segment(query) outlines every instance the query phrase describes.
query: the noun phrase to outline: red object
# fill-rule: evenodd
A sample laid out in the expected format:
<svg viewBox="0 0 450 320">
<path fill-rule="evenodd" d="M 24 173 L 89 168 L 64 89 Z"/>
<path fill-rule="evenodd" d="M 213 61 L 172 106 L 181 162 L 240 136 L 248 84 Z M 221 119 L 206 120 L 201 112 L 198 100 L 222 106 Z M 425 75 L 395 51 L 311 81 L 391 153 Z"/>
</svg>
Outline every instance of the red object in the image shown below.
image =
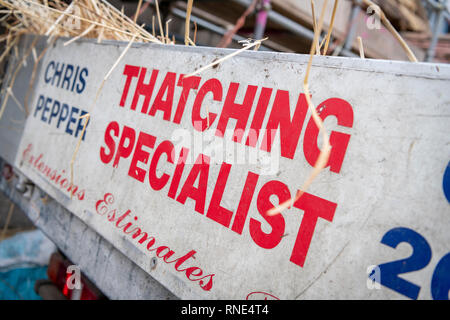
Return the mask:
<svg viewBox="0 0 450 320">
<path fill-rule="evenodd" d="M 3 168 L 3 169 L 2 173 L 4 178 L 8 181 L 11 179 L 14 173 L 13 174 L 13 169 L 11 165 L 7 164 L 5 164 Z"/>
<path fill-rule="evenodd" d="M 81 293 L 75 292 L 78 290 L 69 289 L 68 284 L 68 279 L 69 281 L 73 273 L 67 272 L 69 266 L 73 265 L 70 261 L 66 259 L 59 253 L 55 253 L 51 256 L 47 272 L 49 279 L 62 291 L 63 295 L 69 299 L 76 300 L 96 300 L 105 299 L 105 297 L 95 285 L 90 281 L 82 274 L 80 278 L 81 286 Z"/>
</svg>

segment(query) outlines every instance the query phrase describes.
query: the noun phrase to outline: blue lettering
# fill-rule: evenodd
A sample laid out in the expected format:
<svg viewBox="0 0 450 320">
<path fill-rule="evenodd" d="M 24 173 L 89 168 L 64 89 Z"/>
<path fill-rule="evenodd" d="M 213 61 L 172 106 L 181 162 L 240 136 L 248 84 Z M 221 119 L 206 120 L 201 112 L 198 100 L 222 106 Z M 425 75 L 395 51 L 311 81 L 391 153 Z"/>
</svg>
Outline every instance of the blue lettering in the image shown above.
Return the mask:
<svg viewBox="0 0 450 320">
<path fill-rule="evenodd" d="M 70 134 L 71 136 L 73 133 L 73 131 L 70 127 L 71 123 L 75 123 L 77 118 L 73 117 L 74 113 L 77 114 L 79 111 L 79 109 L 75 107 L 72 107 L 70 114 L 69 120 L 68 120 L 65 132 Z"/>
<path fill-rule="evenodd" d="M 45 113 L 51 109 L 49 108 L 48 104 L 52 102 L 52 99 L 48 97 L 47 97 L 44 105 L 44 109 L 41 116 L 41 120 L 45 122 L 47 122 L 47 118 L 45 117 Z"/>
<path fill-rule="evenodd" d="M 86 81 L 83 75 L 84 73 L 87 78 L 88 74 L 88 70 L 85 68 L 83 68 L 80 73 L 79 77 L 80 83 L 77 84 L 76 89 L 77 93 L 82 93 L 85 88 Z M 81 88 L 80 86 L 81 83 Z"/>
<path fill-rule="evenodd" d="M 44 102 L 44 96 L 42 95 L 40 95 L 35 109 L 34 116 L 35 118 L 38 110 L 42 109 Z"/>
<path fill-rule="evenodd" d="M 59 86 L 61 78 L 62 73 L 64 68 L 64 63 L 61 63 L 61 67 L 59 70 L 60 63 L 56 63 L 56 66 L 54 75 L 52 81 L 52 85 L 54 85 L 54 82 L 57 77 L 58 79 L 56 86 Z"/>
<path fill-rule="evenodd" d="M 52 79 L 52 77 L 48 77 L 48 73 L 50 66 L 53 66 L 54 68 L 54 61 L 51 61 L 47 66 L 44 77 L 45 83 L 49 83 Z"/>
<path fill-rule="evenodd" d="M 48 124 L 49 123 L 50 125 L 52 118 L 57 116 L 60 110 L 60 105 L 59 101 L 55 100 L 54 101 L 49 118 Z"/>
<path fill-rule="evenodd" d="M 64 75 L 64 76 L 61 87 L 64 88 L 66 82 L 66 85 L 65 89 L 69 90 L 70 84 L 70 80 L 73 74 L 73 65 L 69 64 L 67 64 L 66 69 Z"/>
<path fill-rule="evenodd" d="M 57 126 L 55 127 L 59 128 L 61 121 L 65 121 L 67 118 L 69 112 L 69 108 L 67 104 L 64 103 L 62 106 L 61 111 L 59 115 L 59 120 L 58 118 Z"/>
</svg>

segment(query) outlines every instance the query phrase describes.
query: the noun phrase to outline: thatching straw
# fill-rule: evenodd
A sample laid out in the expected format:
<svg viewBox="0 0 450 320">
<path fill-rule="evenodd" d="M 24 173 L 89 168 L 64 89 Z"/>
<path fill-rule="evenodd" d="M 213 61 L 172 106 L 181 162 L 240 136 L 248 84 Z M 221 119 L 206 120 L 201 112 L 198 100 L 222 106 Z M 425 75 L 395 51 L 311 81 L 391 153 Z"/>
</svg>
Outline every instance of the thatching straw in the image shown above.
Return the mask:
<svg viewBox="0 0 450 320">
<path fill-rule="evenodd" d="M 138 18 L 140 14 L 140 9 L 142 4 L 142 0 L 139 0 L 135 15 L 134 16 L 133 22 L 136 23 Z"/>
<path fill-rule="evenodd" d="M 319 21 L 318 26 L 314 33 L 314 39 L 311 45 L 310 51 L 310 55 L 303 84 L 304 93 L 313 119 L 323 136 L 323 142 L 321 151 L 312 171 L 309 176 L 297 192 L 296 196 L 267 211 L 267 215 L 272 216 L 280 213 L 284 210 L 291 207 L 303 194 L 311 184 L 316 177 L 326 165 L 331 151 L 331 146 L 329 142 L 329 137 L 323 125 L 323 121 L 318 114 L 316 109 L 311 100 L 308 84 L 308 80 L 313 58 L 322 28 L 325 10 L 327 4 L 327 0 L 325 0 L 322 9 Z"/>
<path fill-rule="evenodd" d="M 195 45 L 196 41 L 197 32 L 198 26 L 197 28 L 197 24 L 194 20 L 194 33 L 193 42 Z"/>
<path fill-rule="evenodd" d="M 99 96 L 103 88 L 105 83 L 108 79 L 114 70 L 125 55 L 131 46 L 135 42 L 136 34 L 130 41 L 126 48 L 123 51 L 118 58 L 104 77 L 98 89 L 94 100 L 93 105 L 90 111 L 91 113 L 95 106 Z M 73 166 L 83 137 L 88 123 L 90 119 L 90 112 L 80 117 L 79 119 L 86 118 L 79 138 L 71 160 L 70 165 L 70 179 L 71 177 L 70 183 L 73 184 Z M 71 199 L 73 195 L 71 192 Z"/>
<path fill-rule="evenodd" d="M 13 211 L 15 206 L 13 202 L 11 202 L 9 210 L 7 216 L 6 221 L 1 234 L 0 236 L 0 240 L 6 239 L 5 238 L 6 232 L 8 228 L 12 215 Z"/>
<path fill-rule="evenodd" d="M 69 13 L 72 9 L 75 2 L 76 1 L 74 1 L 70 3 L 70 4 L 62 13 L 53 23 L 51 26 L 44 35 L 47 36 L 49 36 L 51 33 L 55 28 L 55 27 L 59 25 L 61 21 L 67 13 Z"/>
<path fill-rule="evenodd" d="M 365 58 L 363 44 L 362 39 L 359 35 L 357 38 L 358 42 L 360 56 L 363 60 Z"/>
<path fill-rule="evenodd" d="M 0 37 L 0 41 L 6 41 L 5 49 L 0 57 L 0 64 L 12 50 L 18 59 L 19 55 L 17 44 L 21 35 L 25 34 L 48 35 L 47 45 L 38 57 L 34 48 L 38 38 L 37 37 L 18 63 L 9 82 L 5 88 L 5 93 L 2 106 L 0 108 L 0 119 L 5 109 L 9 96 L 21 107 L 12 90 L 16 76 L 21 67 L 26 64 L 26 60 L 29 55 L 33 54 L 34 65 L 29 85 L 29 89 L 25 97 L 24 110 L 28 115 L 28 104 L 29 96 L 35 80 L 37 68 L 45 53 L 47 48 L 52 45 L 59 37 L 66 37 L 71 38 L 63 43 L 66 47 L 81 38 L 88 38 L 95 39 L 100 43 L 103 39 L 125 41 L 130 42 L 105 76 L 97 91 L 91 110 L 81 118 L 85 118 L 83 128 L 72 157 L 70 164 L 70 181 L 73 185 L 74 175 L 73 168 L 79 148 L 94 107 L 106 81 L 125 54 L 134 42 L 176 43 L 169 39 L 168 24 L 170 20 L 166 22 L 166 31 L 164 35 L 158 1 L 154 0 L 160 32 L 160 36 L 155 36 L 155 18 L 152 19 L 152 35 L 136 23 L 140 14 L 148 7 L 148 2 L 141 8 L 143 1 L 139 1 L 136 11 L 132 19 L 124 15 L 123 7 L 121 11 L 112 6 L 105 0 L 75 0 L 68 4 L 60 0 L 0 0 L 1 12 L 4 16 L 0 18 L 0 23 L 7 27 L 8 33 Z M 258 48 L 263 39 L 245 45 L 242 49 L 236 51 L 192 73 L 193 75 L 222 62 L 238 54 L 243 51 L 254 47 Z M 194 22 L 195 28 L 193 42 L 187 33 L 187 44 L 194 45 L 197 33 L 197 26 Z M 193 4 L 193 0 L 188 1 L 189 16 Z M 189 27 L 189 17 L 185 24 Z"/>
<path fill-rule="evenodd" d="M 193 43 L 194 43 L 195 46 L 195 40 L 193 42 L 190 38 L 190 34 L 189 36 L 190 30 L 190 18 L 193 4 L 193 0 L 188 0 L 186 12 L 185 27 L 185 45 L 187 46 Z M 194 38 L 195 39 L 195 35 Z"/>
<path fill-rule="evenodd" d="M 80 34 L 77 36 L 71 39 L 64 43 L 64 46 L 66 46 L 74 42 L 78 39 L 87 35 L 95 26 L 96 25 L 92 24 Z"/>
<path fill-rule="evenodd" d="M 12 49 L 17 58 L 19 38 L 22 34 L 32 34 L 50 36 L 47 43 L 54 41 L 58 37 L 72 37 L 63 45 L 68 45 L 80 38 L 97 38 L 99 42 L 104 39 L 128 41 L 133 38 L 140 42 L 161 42 L 107 2 L 103 0 L 74 0 L 70 4 L 57 0 L 48 1 L 34 0 L 0 0 L 0 5 L 5 9 L 1 12 L 5 14 L 0 21 L 9 31 L 0 40 L 6 41 L 6 47 L 0 56 L 0 64 Z M 30 83 L 30 89 L 33 84 L 38 63 L 42 55 L 38 58 L 34 47 L 37 37 L 31 48 L 16 67 L 12 77 L 7 86 L 0 110 L 0 118 L 2 117 L 16 77 L 21 67 L 26 65 L 28 55 L 32 52 L 35 63 Z M 24 106 L 25 113 L 28 114 L 28 91 L 26 95 Z"/>
<path fill-rule="evenodd" d="M 21 35 L 27 33 L 50 36 L 47 43 L 53 42 L 59 37 L 72 37 L 64 45 L 69 45 L 81 38 L 96 38 L 99 43 L 103 39 L 130 41 L 130 43 L 104 78 L 101 84 L 94 101 L 94 105 L 103 86 L 113 70 L 133 42 L 156 42 L 160 43 L 166 39 L 163 35 L 160 40 L 135 23 L 141 11 L 140 7 L 143 1 L 140 1 L 133 21 L 104 0 L 75 0 L 68 4 L 62 1 L 54 0 L 50 1 L 32 0 L 0 0 L 0 5 L 4 7 L 6 15 L 0 20 L 8 29 L 8 34 L 1 39 L 6 42 L 6 47 L 0 58 L 0 64 L 11 50 L 18 56 L 17 44 Z M 0 112 L 1 119 L 7 104 L 8 97 L 11 97 L 20 108 L 19 103 L 15 97 L 12 90 L 16 76 L 21 68 L 26 62 L 27 57 L 32 53 L 35 63 L 28 88 L 31 89 L 35 79 L 37 67 L 47 48 L 43 49 L 42 53 L 37 57 L 34 48 L 38 38 L 36 37 L 32 44 L 17 65 L 9 82 L 5 88 L 5 93 Z M 70 163 L 71 173 L 71 183 L 73 183 L 73 165 L 90 116 L 87 114 L 82 133 L 76 147 Z M 28 115 L 28 101 L 30 90 L 25 95 L 24 112 Z"/>
<path fill-rule="evenodd" d="M 155 4 L 156 8 L 158 21 L 159 25 L 161 40 L 164 44 L 164 33 L 163 29 L 162 24 L 160 13 L 159 7 L 158 0 L 155 0 Z"/>
<path fill-rule="evenodd" d="M 163 41 L 167 44 L 170 44 L 171 42 L 170 38 L 169 37 L 169 23 L 170 23 L 172 19 L 170 19 L 166 21 L 166 32 L 165 41 Z"/>
<path fill-rule="evenodd" d="M 29 86 L 25 96 L 24 102 L 24 106 L 27 114 L 28 106 L 29 96 L 32 90 L 31 90 L 33 86 L 35 79 L 37 71 L 37 68 L 41 59 L 42 59 L 48 47 L 53 45 L 53 44 L 57 39 L 59 37 L 54 37 L 53 40 L 49 46 L 45 47 L 35 61 L 30 79 Z"/>
<path fill-rule="evenodd" d="M 155 32 L 155 17 L 156 16 L 152 15 L 152 33 L 153 37 L 156 37 Z"/>
<path fill-rule="evenodd" d="M 315 33 L 317 28 L 317 24 L 315 12 L 315 8 L 314 1 L 312 0 L 310 0 L 312 14 L 312 18 L 313 32 Z M 316 54 L 320 54 L 320 49 L 316 42 Z"/>
<path fill-rule="evenodd" d="M 323 52 L 324 56 L 327 53 L 330 39 L 334 24 L 335 17 L 339 0 L 335 0 L 333 8 L 332 15 L 326 38 L 325 46 Z"/>
<path fill-rule="evenodd" d="M 17 106 L 22 112 L 26 113 L 26 112 L 23 106 L 22 105 L 15 96 L 10 86 L 9 88 L 8 86 L 7 91 L 9 95 L 13 100 Z"/>
<path fill-rule="evenodd" d="M 401 36 L 395 29 L 387 18 L 384 13 L 381 9 L 380 7 L 370 0 L 363 0 L 363 3 L 368 6 L 375 8 L 375 13 L 379 13 L 381 21 L 382 21 L 384 25 L 396 39 L 404 50 L 406 54 L 411 62 L 418 62 L 417 58 L 404 40 Z"/>
<path fill-rule="evenodd" d="M 253 47 L 261 44 L 261 42 L 267 40 L 267 38 L 266 38 L 259 40 L 254 40 L 256 41 L 252 42 L 249 40 L 245 40 L 249 43 L 243 46 L 245 47 L 235 51 L 230 54 L 215 61 L 205 66 L 200 68 L 193 72 L 185 76 L 184 78 L 190 77 L 200 73 L 207 69 L 219 64 L 224 61 L 240 53 Z"/>
<path fill-rule="evenodd" d="M 0 5 L 7 9 L 11 14 L 3 21 L 13 36 L 26 33 L 32 33 L 40 35 L 69 37 L 78 36 L 89 38 L 128 41 L 137 33 L 136 41 L 141 42 L 161 42 L 128 17 L 104 0 L 76 0 L 70 3 L 69 5 L 62 1 L 54 0 L 50 1 L 34 0 L 0 0 Z M 135 16 L 137 19 L 139 12 Z"/>
<path fill-rule="evenodd" d="M 18 62 L 17 66 L 9 83 L 5 90 L 6 90 L 6 94 L 3 101 L 2 105 L 0 109 L 0 119 L 1 119 L 5 110 L 12 88 L 14 85 L 15 80 L 21 68 L 24 64 L 23 62 L 27 59 L 30 54 L 31 54 L 32 50 L 36 44 L 36 43 L 38 39 L 37 36 L 33 41 L 29 48 L 25 53 L 22 59 Z M 25 111 L 28 116 L 28 111 L 26 107 L 25 106 Z"/>
<path fill-rule="evenodd" d="M 147 9 L 150 5 L 150 1 L 146 1 L 144 5 L 139 9 L 141 10 L 137 10 L 135 15 L 132 20 L 136 22 L 138 17 L 145 11 L 147 10 Z M 138 6 L 139 8 L 139 3 Z M 137 18 L 136 16 L 137 14 Z M 135 19 L 136 17 L 136 21 Z"/>
<path fill-rule="evenodd" d="M 238 19 L 232 29 L 227 32 L 222 38 L 217 46 L 217 47 L 226 48 L 231 42 L 233 37 L 237 32 L 239 29 L 243 27 L 245 23 L 246 17 L 254 11 L 258 2 L 258 0 L 253 0 L 250 4 L 249 6 L 244 12 Z"/>
</svg>

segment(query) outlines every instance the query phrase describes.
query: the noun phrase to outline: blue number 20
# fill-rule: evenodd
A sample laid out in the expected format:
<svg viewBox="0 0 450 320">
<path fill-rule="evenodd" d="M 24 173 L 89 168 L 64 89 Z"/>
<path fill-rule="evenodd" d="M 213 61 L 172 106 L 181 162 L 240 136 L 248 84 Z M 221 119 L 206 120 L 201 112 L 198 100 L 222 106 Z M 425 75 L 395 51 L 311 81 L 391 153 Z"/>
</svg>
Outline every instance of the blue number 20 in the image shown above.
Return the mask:
<svg viewBox="0 0 450 320">
<path fill-rule="evenodd" d="M 436 267 L 432 277 L 431 288 L 431 293 L 434 300 L 449 300 L 450 280 L 450 253 L 447 253 L 438 263 Z"/>
<path fill-rule="evenodd" d="M 400 274 L 419 270 L 427 266 L 431 259 L 432 255 L 431 249 L 425 238 L 418 233 L 408 228 L 399 227 L 392 229 L 385 234 L 380 242 L 395 249 L 400 243 L 405 242 L 411 245 L 413 251 L 410 257 L 403 259 L 379 265 L 380 271 L 380 283 L 385 286 L 402 294 L 412 299 L 417 299 L 421 287 L 399 277 L 397 276 Z M 448 261 L 443 263 L 448 265 Z M 438 288 L 435 292 L 440 292 Z M 445 269 L 444 265 L 441 269 Z"/>
</svg>

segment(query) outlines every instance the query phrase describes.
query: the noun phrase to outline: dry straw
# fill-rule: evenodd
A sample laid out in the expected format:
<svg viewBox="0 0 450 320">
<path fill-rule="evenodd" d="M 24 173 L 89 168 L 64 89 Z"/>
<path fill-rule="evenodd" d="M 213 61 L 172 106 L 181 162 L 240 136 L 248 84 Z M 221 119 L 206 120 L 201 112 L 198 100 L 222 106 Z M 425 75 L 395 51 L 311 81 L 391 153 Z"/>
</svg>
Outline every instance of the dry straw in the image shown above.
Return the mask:
<svg viewBox="0 0 450 320">
<path fill-rule="evenodd" d="M 195 37 L 193 42 L 190 38 L 190 18 L 193 4 L 193 0 L 188 0 L 186 12 L 185 27 L 185 44 L 186 46 L 193 45 L 195 46 Z"/>
<path fill-rule="evenodd" d="M 72 38 L 63 44 L 68 45 L 82 37 L 87 38 L 105 39 L 128 41 L 133 38 L 138 42 L 162 42 L 104 0 L 76 0 L 68 4 L 58 0 L 43 1 L 35 0 L 0 0 L 3 16 L 0 21 L 8 29 L 7 34 L 2 36 L 1 40 L 6 42 L 5 49 L 0 57 L 0 64 L 13 49 L 17 56 L 17 47 L 20 37 L 25 34 L 45 35 L 49 36 L 48 45 L 60 37 L 67 37 Z M 26 51 L 23 57 L 13 69 L 13 74 L 4 88 L 3 94 L 4 98 L 0 110 L 0 120 L 3 115 L 9 97 L 13 95 L 13 87 L 17 74 L 25 64 L 29 55 L 33 52 L 34 65 L 29 87 L 30 90 L 34 82 L 37 67 L 45 52 L 46 47 L 39 57 L 36 57 L 35 47 L 38 38 L 37 37 Z M 28 115 L 29 90 L 26 95 L 24 109 Z"/>
<path fill-rule="evenodd" d="M 10 206 L 7 216 L 6 221 L 3 228 L 2 232 L 0 236 L 0 240 L 2 240 L 6 238 L 6 236 L 5 236 L 8 229 L 8 228 L 12 215 L 15 206 L 13 202 L 12 203 L 11 201 Z"/>
<path fill-rule="evenodd" d="M 325 40 L 325 47 L 323 51 L 324 56 L 328 50 L 328 46 L 332 31 L 338 4 L 338 0 L 335 0 L 330 23 L 327 35 L 319 46 L 319 39 L 322 29 L 324 15 L 327 4 L 327 0 L 324 1 L 318 26 L 315 19 L 314 2 L 315 1 L 311 0 L 311 6 L 313 19 L 314 37 L 310 51 L 310 55 L 303 84 L 304 93 L 313 119 L 316 125 L 322 134 L 323 141 L 321 151 L 317 160 L 307 179 L 297 192 L 296 196 L 267 211 L 267 215 L 275 215 L 290 207 L 301 197 L 317 176 L 322 170 L 327 165 L 331 150 L 331 146 L 329 141 L 329 137 L 326 131 L 322 120 L 312 102 L 308 82 L 314 51 L 318 55 Z M 362 0 L 366 5 L 375 6 L 376 10 L 379 14 L 382 22 L 398 41 L 406 53 L 411 62 L 418 62 L 410 48 L 394 28 L 386 17 L 382 10 L 370 0 Z M 362 43 L 362 39 L 358 36 L 358 44 L 361 58 L 364 59 L 364 52 Z"/>
<path fill-rule="evenodd" d="M 137 33 L 136 42 L 162 42 L 156 38 L 106 1 L 102 0 L 75 0 L 69 5 L 62 1 L 58 0 L 49 1 L 31 0 L 0 0 L 0 5 L 6 8 L 4 21 L 9 29 L 9 34 L 14 37 L 27 33 L 39 35 L 70 37 L 76 37 L 81 35 L 86 38 L 101 38 L 106 39 L 128 41 Z"/>
<path fill-rule="evenodd" d="M 332 15 L 326 38 L 325 38 L 326 40 L 324 49 L 323 54 L 326 55 L 328 48 L 331 35 L 333 29 L 336 12 L 338 5 L 339 0 L 335 0 L 333 8 Z"/>
<path fill-rule="evenodd" d="M 1 12 L 6 15 L 1 18 L 8 31 L 7 37 L 3 37 L 6 42 L 6 49 L 0 57 L 0 64 L 12 48 L 16 50 L 20 37 L 24 34 L 30 34 L 50 36 L 47 42 L 49 46 L 59 37 L 67 37 L 72 38 L 65 42 L 66 47 L 80 38 L 93 38 L 100 42 L 104 39 L 130 41 L 130 43 L 105 77 L 101 84 L 94 102 L 94 106 L 105 81 L 133 42 L 143 42 L 166 43 L 166 37 L 156 38 L 142 27 L 136 24 L 142 2 L 140 0 L 133 21 L 104 0 L 74 0 L 70 4 L 57 0 L 50 1 L 28 0 L 0 0 L 0 5 L 6 8 Z M 35 47 L 38 38 L 37 36 L 15 68 L 13 74 L 5 88 L 3 103 L 0 108 L 0 120 L 3 114 L 10 96 L 17 102 L 12 90 L 16 76 L 26 61 L 29 55 L 33 53 L 35 63 L 29 85 L 29 89 L 25 97 L 24 111 L 28 116 L 28 105 L 29 95 L 35 79 L 37 67 L 47 48 L 36 58 Z M 88 113 L 84 124 L 83 130 L 74 152 L 70 163 L 71 181 L 73 184 L 73 165 L 90 116 Z"/>
<path fill-rule="evenodd" d="M 83 126 L 82 131 L 79 138 L 72 157 L 70 164 L 70 173 L 71 183 L 73 183 L 73 166 L 75 162 L 78 151 L 88 123 L 90 119 L 90 113 L 96 105 L 96 103 L 105 83 L 108 79 L 114 70 L 125 55 L 135 40 L 136 34 L 130 41 L 129 43 L 104 77 L 98 89 L 92 106 L 90 112 L 80 117 L 80 119 L 84 118 L 86 119 Z M 71 199 L 73 195 L 71 192 Z"/>
<path fill-rule="evenodd" d="M 381 21 L 388 30 L 394 37 L 399 43 L 407 55 L 408 57 L 411 62 L 418 62 L 417 58 L 404 40 L 401 36 L 395 29 L 387 18 L 383 11 L 382 11 L 380 7 L 370 0 L 363 0 L 364 4 L 371 7 L 375 9 L 375 13 L 379 15 Z"/>
<path fill-rule="evenodd" d="M 38 57 L 34 48 L 39 37 L 36 37 L 21 59 L 16 65 L 12 76 L 4 87 L 3 102 L 0 108 L 0 120 L 6 107 L 9 96 L 28 116 L 28 106 L 29 96 L 35 80 L 37 67 L 47 49 L 60 37 L 71 38 L 64 43 L 64 47 L 70 45 L 81 38 L 97 39 L 100 43 L 103 39 L 125 41 L 129 41 L 128 45 L 105 76 L 97 91 L 91 111 L 95 105 L 105 83 L 119 62 L 134 42 L 151 42 L 163 44 L 174 44 L 174 39 L 169 39 L 169 19 L 165 24 L 165 32 L 162 24 L 158 1 L 155 0 L 156 13 L 160 31 L 160 35 L 155 37 L 154 16 L 152 23 L 152 34 L 136 23 L 140 14 L 149 6 L 147 2 L 142 8 L 142 0 L 139 1 L 134 15 L 131 19 L 124 14 L 123 9 L 120 11 L 104 0 L 75 0 L 68 4 L 60 0 L 0 0 L 1 11 L 4 15 L 0 20 L 7 29 L 7 34 L 2 36 L 0 40 L 6 42 L 5 49 L 0 57 L 0 64 L 11 51 L 18 57 L 18 44 L 21 36 L 25 34 L 43 35 L 48 36 L 47 46 Z M 25 105 L 22 109 L 12 91 L 15 79 L 22 66 L 26 64 L 27 58 L 32 52 L 35 64 L 34 64 L 28 91 L 25 97 Z M 234 52 L 211 64 L 193 72 L 194 75 L 210 67 L 226 60 L 238 54 L 243 51 L 254 47 L 258 48 L 262 40 L 249 44 L 248 42 L 242 49 Z M 189 36 L 190 16 L 194 0 L 188 0 L 186 24 L 185 44 L 195 46 L 195 40 L 198 26 L 195 23 L 194 42 Z M 70 163 L 71 183 L 73 183 L 73 166 L 88 122 L 90 118 L 90 113 L 83 116 L 85 120 L 82 132 L 76 146 Z"/>
<path fill-rule="evenodd" d="M 164 34 L 159 7 L 158 0 L 154 0 L 160 32 L 159 36 L 155 36 L 155 16 L 152 21 L 152 33 L 147 32 L 144 28 L 136 23 L 139 16 L 148 6 L 147 1 L 141 9 L 143 0 L 139 0 L 136 11 L 132 19 L 114 7 L 105 0 L 75 0 L 68 4 L 60 0 L 0 0 L 1 11 L 2 15 L 0 22 L 8 29 L 7 34 L 0 36 L 0 41 L 5 41 L 5 49 L 0 56 L 0 64 L 12 50 L 18 58 L 18 45 L 20 37 L 25 34 L 45 35 L 49 36 L 47 43 L 49 47 L 58 37 L 66 37 L 71 38 L 63 44 L 68 46 L 81 38 L 92 38 L 100 42 L 104 39 L 126 41 L 130 42 L 108 72 L 100 85 L 93 103 L 94 107 L 105 82 L 128 50 L 134 42 L 151 42 L 163 44 L 173 44 L 174 40 L 169 39 L 168 27 L 170 20 L 166 22 L 166 29 Z M 314 1 L 310 0 L 313 17 L 314 39 L 311 46 L 310 55 L 303 84 L 304 92 L 313 118 L 323 137 L 323 143 L 321 152 L 311 173 L 294 198 L 269 211 L 270 214 L 276 214 L 288 207 L 300 197 L 327 163 L 331 148 L 328 135 L 310 97 L 308 80 L 314 53 L 321 55 L 321 47 L 324 46 L 323 55 L 327 53 L 339 0 L 335 0 L 330 23 L 326 36 L 319 45 L 319 39 L 322 29 L 327 0 L 324 1 L 319 21 L 315 20 Z M 29 85 L 29 90 L 33 86 L 37 66 L 44 55 L 46 48 L 38 57 L 35 50 L 37 36 L 17 64 L 8 82 L 3 85 L 3 102 L 0 108 L 0 120 L 10 96 L 20 108 L 21 107 L 14 95 L 12 88 L 16 77 L 19 71 L 26 63 L 28 56 L 32 54 L 35 62 Z M 391 24 L 379 7 L 370 0 L 363 0 L 363 4 L 375 7 L 380 16 L 382 22 L 399 42 L 411 61 L 418 61 L 408 46 Z M 238 50 L 199 69 L 186 76 L 192 76 L 225 61 L 246 50 L 259 47 L 263 40 L 247 41 L 242 49 Z M 257 0 L 253 0 L 249 7 L 238 20 L 233 28 L 223 38 L 219 46 L 227 46 L 232 36 L 243 24 L 247 15 L 254 11 Z M 194 41 L 190 37 L 190 17 L 194 0 L 188 0 L 185 29 L 185 45 L 195 45 L 197 27 L 195 24 Z M 85 117 L 85 123 L 70 164 L 71 172 L 71 182 L 73 182 L 73 165 L 90 116 L 89 112 Z M 28 104 L 29 92 L 27 92 L 23 109 L 28 115 Z"/>
<path fill-rule="evenodd" d="M 322 134 L 323 140 L 321 151 L 317 160 L 310 174 L 298 191 L 295 197 L 290 199 L 267 211 L 268 216 L 280 214 L 284 210 L 291 207 L 299 199 L 321 171 L 327 164 L 331 150 L 331 146 L 329 142 L 329 137 L 324 127 L 323 122 L 311 100 L 308 83 L 314 53 L 317 49 L 320 34 L 322 29 L 325 11 L 327 4 L 327 0 L 325 0 L 322 9 L 318 24 L 314 31 L 314 38 L 310 50 L 310 54 L 305 76 L 303 83 L 303 87 L 309 110 L 315 123 Z M 311 8 L 314 8 L 313 3 Z"/>
</svg>

